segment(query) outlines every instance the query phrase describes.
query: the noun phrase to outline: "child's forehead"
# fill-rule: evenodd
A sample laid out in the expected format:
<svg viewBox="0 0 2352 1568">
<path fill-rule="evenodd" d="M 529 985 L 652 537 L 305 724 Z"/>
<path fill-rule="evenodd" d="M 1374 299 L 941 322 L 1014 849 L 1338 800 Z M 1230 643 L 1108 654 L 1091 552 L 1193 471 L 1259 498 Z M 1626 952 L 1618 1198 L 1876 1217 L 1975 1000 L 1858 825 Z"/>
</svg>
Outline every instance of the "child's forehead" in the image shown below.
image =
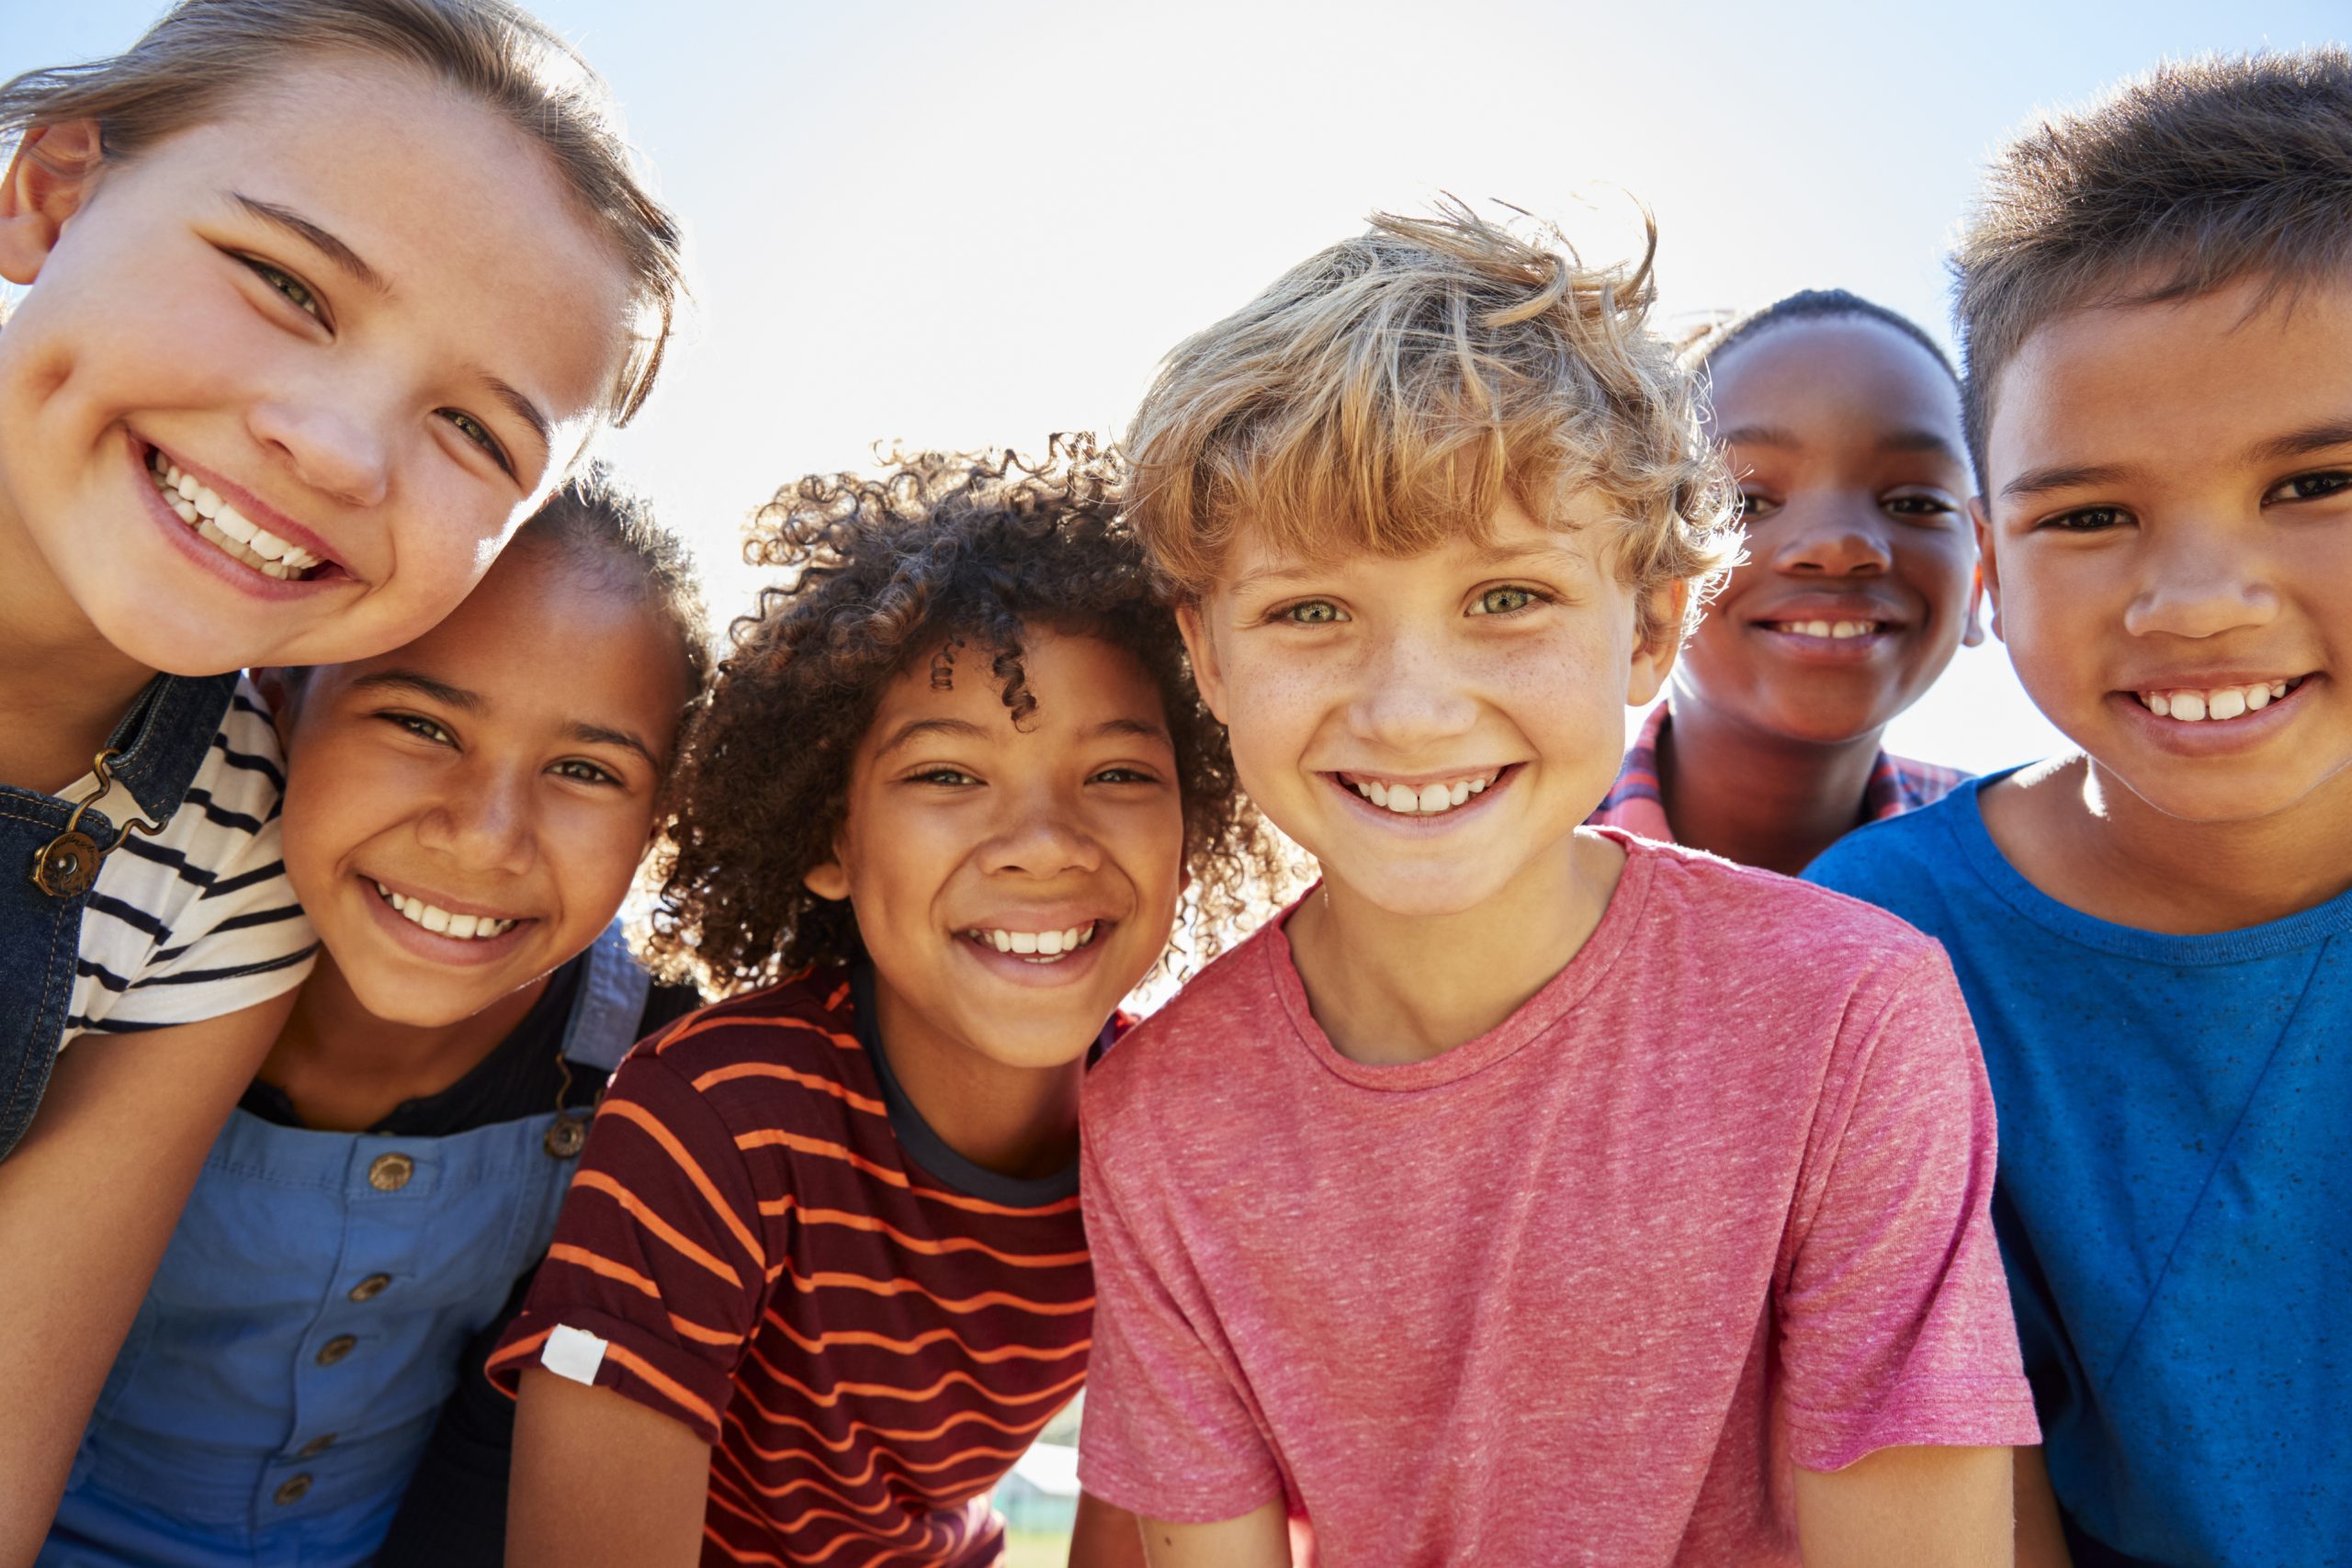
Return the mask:
<svg viewBox="0 0 2352 1568">
<path fill-rule="evenodd" d="M 1017 626 L 1018 650 L 1009 650 L 1001 640 L 970 635 L 940 637 L 924 643 L 883 683 L 863 741 L 876 758 L 919 734 L 998 743 L 1122 733 L 1167 736 L 1167 717 L 1159 688 L 1137 653 L 1101 629 L 1079 624 L 1025 620 Z"/>
<path fill-rule="evenodd" d="M 1258 595 L 1338 579 L 1401 585 L 1425 581 L 1436 572 L 1546 569 L 1581 570 L 1603 564 L 1618 536 L 1612 505 L 1597 490 L 1588 487 L 1566 491 L 1549 521 L 1539 521 L 1519 499 L 1506 495 L 1482 525 L 1464 525 L 1436 547 L 1416 550 L 1384 548 L 1375 541 L 1281 536 L 1244 520 L 1237 525 L 1210 592 L 1220 597 Z"/>
<path fill-rule="evenodd" d="M 1999 371 L 1986 431 L 1987 489 L 1996 504 L 2027 504 L 2044 492 L 2099 484 L 2190 486 L 2225 473 L 2286 460 L 2296 448 L 2352 429 L 2352 273 L 2323 282 L 2293 285 L 2257 276 L 2188 299 L 2087 305 L 2054 317 L 2031 331 Z"/>
</svg>

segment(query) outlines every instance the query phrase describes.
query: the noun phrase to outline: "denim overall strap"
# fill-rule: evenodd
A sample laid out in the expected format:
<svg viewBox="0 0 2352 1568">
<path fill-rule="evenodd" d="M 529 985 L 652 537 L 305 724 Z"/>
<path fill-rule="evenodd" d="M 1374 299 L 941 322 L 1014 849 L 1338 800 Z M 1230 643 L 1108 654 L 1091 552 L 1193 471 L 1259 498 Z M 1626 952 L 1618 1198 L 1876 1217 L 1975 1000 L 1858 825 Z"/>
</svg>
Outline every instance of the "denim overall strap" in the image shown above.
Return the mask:
<svg viewBox="0 0 2352 1568">
<path fill-rule="evenodd" d="M 42 1098 L 63 1032 L 74 979 L 82 918 L 90 899 L 89 885 L 63 897 L 48 894 L 31 876 L 36 856 L 65 829 L 75 806 L 57 796 L 0 784 L 0 1159 L 20 1140 Z M 150 818 L 161 821 L 176 811 L 200 769 L 233 697 L 238 677 L 229 674 L 204 678 L 158 676 L 147 683 L 107 743 L 119 753 L 109 768 Z M 104 847 L 113 845 L 121 828 L 104 814 L 93 809 L 83 814 L 78 828 Z"/>
<path fill-rule="evenodd" d="M 568 1020 L 561 1051 L 566 1058 L 609 1074 L 636 1041 L 650 989 L 650 978 L 629 953 L 617 920 L 591 946 Z"/>
</svg>

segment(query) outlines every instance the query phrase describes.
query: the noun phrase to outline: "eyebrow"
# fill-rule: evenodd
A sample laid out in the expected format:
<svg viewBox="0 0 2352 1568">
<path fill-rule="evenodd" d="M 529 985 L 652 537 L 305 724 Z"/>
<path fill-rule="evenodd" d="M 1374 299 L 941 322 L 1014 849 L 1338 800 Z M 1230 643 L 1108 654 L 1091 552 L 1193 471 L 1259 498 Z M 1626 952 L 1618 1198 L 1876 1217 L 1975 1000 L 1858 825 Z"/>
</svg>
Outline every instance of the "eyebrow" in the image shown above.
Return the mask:
<svg viewBox="0 0 2352 1568">
<path fill-rule="evenodd" d="M 606 745 L 635 751 L 658 774 L 662 765 L 643 739 L 631 732 L 576 721 L 568 727 L 566 733 L 571 739 L 585 744 Z"/>
<path fill-rule="evenodd" d="M 915 739 L 927 736 L 937 735 L 967 739 L 986 739 L 986 733 L 979 726 L 959 719 L 937 718 L 919 718 L 903 723 L 876 750 L 875 757 L 878 760 Z"/>
<path fill-rule="evenodd" d="M 2029 470 L 2008 482 L 1999 492 L 2003 499 L 2018 499 L 2061 490 L 2107 485 L 2122 482 L 2133 471 L 2127 467 L 2116 465 L 2077 465 L 2074 466 L 2052 466 Z"/>
<path fill-rule="evenodd" d="M 324 228 L 288 208 L 231 191 L 231 199 L 251 215 L 271 224 L 302 241 L 376 294 L 389 295 L 391 285 L 345 243 Z"/>
<path fill-rule="evenodd" d="M 391 669 L 359 677 L 352 682 L 352 689 L 408 691 L 453 708 L 470 713 L 480 712 L 485 704 L 478 694 L 432 678 L 413 671 Z"/>
<path fill-rule="evenodd" d="M 483 380 L 502 403 L 534 432 L 543 449 L 552 449 L 552 425 L 548 418 L 529 398 L 501 378 L 483 372 Z"/>
<path fill-rule="evenodd" d="M 2352 445 L 2352 420 L 2339 420 L 2312 425 L 2257 443 L 2248 450 L 2247 458 L 2256 464 L 2303 457 L 2333 447 Z"/>
<path fill-rule="evenodd" d="M 1891 432 L 1877 444 L 1882 451 L 1903 453 L 1923 453 L 1944 457 L 1956 463 L 1966 463 L 1962 451 L 1947 436 L 1923 426 Z M 1801 448 L 1805 443 L 1794 433 L 1782 427 L 1750 425 L 1735 429 L 1720 438 L 1724 445 L 1747 445 L 1792 449 Z"/>
</svg>

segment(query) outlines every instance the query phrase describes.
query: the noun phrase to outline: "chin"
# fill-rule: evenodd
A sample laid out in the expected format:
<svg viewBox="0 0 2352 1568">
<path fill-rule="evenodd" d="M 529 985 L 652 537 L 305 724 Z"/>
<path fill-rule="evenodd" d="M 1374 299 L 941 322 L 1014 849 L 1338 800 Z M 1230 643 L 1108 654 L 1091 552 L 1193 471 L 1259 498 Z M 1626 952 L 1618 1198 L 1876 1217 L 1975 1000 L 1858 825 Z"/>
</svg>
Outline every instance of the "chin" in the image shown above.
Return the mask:
<svg viewBox="0 0 2352 1568">
<path fill-rule="evenodd" d="M 469 986 L 462 996 L 450 996 L 445 987 L 421 987 L 414 979 L 388 976 L 356 978 L 346 968 L 344 972 L 345 983 L 370 1016 L 385 1023 L 417 1029 L 437 1029 L 454 1026 L 487 1008 L 514 988 L 506 986 Z"/>
</svg>

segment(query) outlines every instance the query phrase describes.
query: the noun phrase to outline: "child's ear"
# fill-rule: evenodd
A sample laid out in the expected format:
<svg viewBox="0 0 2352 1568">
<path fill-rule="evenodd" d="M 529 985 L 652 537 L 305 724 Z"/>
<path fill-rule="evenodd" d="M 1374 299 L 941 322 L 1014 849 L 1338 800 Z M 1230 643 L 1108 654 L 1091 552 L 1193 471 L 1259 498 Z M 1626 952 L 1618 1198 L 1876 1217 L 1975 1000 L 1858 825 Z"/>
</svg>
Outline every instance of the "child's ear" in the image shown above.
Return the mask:
<svg viewBox="0 0 2352 1568">
<path fill-rule="evenodd" d="M 1630 665 L 1625 702 L 1630 706 L 1645 706 L 1657 696 L 1673 667 L 1682 644 L 1690 589 L 1689 581 L 1678 580 L 1649 590 L 1645 601 L 1653 634 L 1637 641 Z"/>
<path fill-rule="evenodd" d="M 257 667 L 249 671 L 249 676 L 270 715 L 282 753 L 288 746 L 294 721 L 300 707 L 304 683 L 301 671 L 279 667 Z"/>
<path fill-rule="evenodd" d="M 1214 634 L 1204 619 L 1198 599 L 1188 599 L 1175 608 L 1178 626 L 1188 654 L 1196 687 L 1213 716 L 1222 724 L 1228 723 L 1221 667 L 1217 658 Z"/>
<path fill-rule="evenodd" d="M 1982 495 L 1975 495 L 1969 501 L 1969 513 L 1974 532 L 1977 550 L 1975 579 L 1970 604 L 1968 629 L 1962 640 L 1972 647 L 1983 641 L 1986 628 L 1995 638 L 2000 637 L 1998 570 L 1990 519 Z M 1979 604 L 1989 604 L 1991 613 L 1981 627 L 1978 623 Z"/>
<path fill-rule="evenodd" d="M 819 897 L 836 902 L 847 899 L 850 893 L 849 874 L 835 857 L 808 869 L 804 874 L 802 880 L 805 886 Z"/>
<path fill-rule="evenodd" d="M 85 119 L 38 128 L 24 135 L 0 185 L 0 276 L 20 287 L 33 283 L 67 222 L 86 203 L 105 163 L 97 121 Z"/>
</svg>

